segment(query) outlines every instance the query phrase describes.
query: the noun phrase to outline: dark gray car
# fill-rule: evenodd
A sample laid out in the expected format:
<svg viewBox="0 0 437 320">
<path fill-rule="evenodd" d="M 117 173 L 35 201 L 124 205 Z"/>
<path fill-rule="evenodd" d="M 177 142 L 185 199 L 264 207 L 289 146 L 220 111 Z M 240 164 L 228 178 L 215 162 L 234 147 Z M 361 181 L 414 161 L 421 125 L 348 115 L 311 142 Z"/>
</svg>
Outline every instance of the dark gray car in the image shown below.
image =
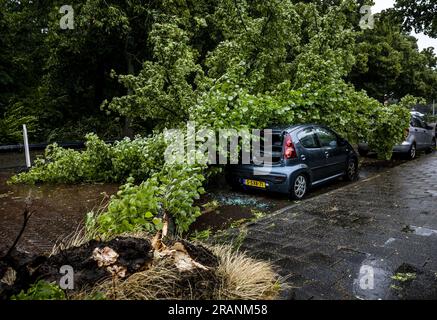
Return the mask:
<svg viewBox="0 0 437 320">
<path fill-rule="evenodd" d="M 296 125 L 285 128 L 273 129 L 272 163 L 262 166 L 252 165 L 232 165 L 227 168 L 226 176 L 228 183 L 235 187 L 252 188 L 288 194 L 294 199 L 302 199 L 311 187 L 341 177 L 351 180 L 357 179 L 358 173 L 358 158 L 352 146 L 331 129 L 320 125 Z"/>
</svg>

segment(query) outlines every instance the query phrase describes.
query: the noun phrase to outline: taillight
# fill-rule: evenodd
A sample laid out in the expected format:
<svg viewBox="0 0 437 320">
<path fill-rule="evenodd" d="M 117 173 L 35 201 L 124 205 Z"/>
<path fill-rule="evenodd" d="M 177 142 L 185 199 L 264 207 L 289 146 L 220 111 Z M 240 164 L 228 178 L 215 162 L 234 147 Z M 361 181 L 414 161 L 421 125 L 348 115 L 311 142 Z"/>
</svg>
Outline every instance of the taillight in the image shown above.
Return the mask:
<svg viewBox="0 0 437 320">
<path fill-rule="evenodd" d="M 285 137 L 284 146 L 284 158 L 288 160 L 289 159 L 296 158 L 297 156 L 294 144 L 293 143 L 290 135 L 286 135 Z"/>
</svg>

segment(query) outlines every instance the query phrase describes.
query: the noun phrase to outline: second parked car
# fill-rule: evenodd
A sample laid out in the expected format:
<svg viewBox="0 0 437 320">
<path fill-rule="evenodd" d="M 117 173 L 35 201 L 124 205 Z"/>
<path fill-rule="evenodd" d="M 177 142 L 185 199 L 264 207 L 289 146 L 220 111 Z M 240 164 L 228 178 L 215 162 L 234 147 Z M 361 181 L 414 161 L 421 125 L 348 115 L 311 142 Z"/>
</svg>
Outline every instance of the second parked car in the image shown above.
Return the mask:
<svg viewBox="0 0 437 320">
<path fill-rule="evenodd" d="M 394 154 L 400 154 L 404 155 L 410 159 L 416 158 L 418 151 L 424 151 L 428 153 L 433 152 L 436 148 L 436 141 L 435 128 L 427 124 L 422 113 L 416 112 L 411 112 L 410 127 L 405 129 L 405 140 L 400 144 L 395 146 L 393 150 Z M 360 143 L 358 150 L 361 156 L 366 156 L 371 151 L 367 143 Z"/>
<path fill-rule="evenodd" d="M 273 136 L 272 163 L 259 166 L 254 164 L 246 165 L 232 165 L 228 167 L 226 175 L 228 181 L 231 185 L 264 190 L 288 194 L 294 199 L 302 199 L 312 187 L 340 177 L 344 177 L 349 180 L 355 180 L 358 175 L 358 158 L 352 146 L 335 132 L 327 127 L 316 125 L 296 125 L 285 127 L 272 130 Z"/>
</svg>

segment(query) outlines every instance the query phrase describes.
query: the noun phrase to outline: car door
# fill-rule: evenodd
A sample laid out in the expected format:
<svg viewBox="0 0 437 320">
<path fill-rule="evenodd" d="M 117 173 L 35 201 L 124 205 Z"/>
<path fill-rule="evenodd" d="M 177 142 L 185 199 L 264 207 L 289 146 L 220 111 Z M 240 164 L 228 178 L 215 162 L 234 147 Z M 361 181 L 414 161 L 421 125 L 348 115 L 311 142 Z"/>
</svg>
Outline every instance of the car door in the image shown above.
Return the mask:
<svg viewBox="0 0 437 320">
<path fill-rule="evenodd" d="M 419 118 L 419 120 L 421 124 L 423 135 L 424 148 L 427 148 L 432 145 L 432 140 L 433 136 L 432 133 L 432 129 L 425 120 L 424 118 Z"/>
<path fill-rule="evenodd" d="M 426 142 L 426 129 L 424 128 L 422 123 L 419 118 L 418 118 L 414 116 L 412 118 L 412 126 L 413 134 L 414 134 L 417 146 L 418 149 L 422 149 L 426 147 L 427 143 Z"/>
<path fill-rule="evenodd" d="M 326 158 L 324 153 L 320 146 L 319 142 L 315 133 L 314 128 L 310 127 L 304 129 L 297 133 L 297 136 L 300 143 L 300 160 L 307 165 L 310 169 L 312 176 L 312 181 L 315 182 L 323 179 L 327 177 L 325 172 L 326 162 Z"/>
<path fill-rule="evenodd" d="M 326 128 L 322 127 L 315 127 L 316 134 L 320 144 L 326 160 L 326 165 L 325 169 L 326 173 L 329 177 L 337 175 L 344 173 L 346 166 L 347 157 L 347 153 L 344 149 L 347 147 L 340 143 L 337 135 L 332 131 Z"/>
</svg>

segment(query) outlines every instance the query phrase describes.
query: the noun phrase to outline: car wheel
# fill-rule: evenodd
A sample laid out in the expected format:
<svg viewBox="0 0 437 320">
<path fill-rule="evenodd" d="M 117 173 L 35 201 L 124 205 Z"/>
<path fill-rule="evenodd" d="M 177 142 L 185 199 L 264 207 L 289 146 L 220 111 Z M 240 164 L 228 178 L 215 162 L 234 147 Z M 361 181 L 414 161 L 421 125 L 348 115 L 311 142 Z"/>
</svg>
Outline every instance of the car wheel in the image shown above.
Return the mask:
<svg viewBox="0 0 437 320">
<path fill-rule="evenodd" d="M 299 174 L 293 181 L 291 188 L 290 195 L 293 200 L 302 200 L 307 193 L 308 189 L 308 181 L 307 177 L 303 174 Z"/>
<path fill-rule="evenodd" d="M 417 155 L 417 150 L 416 145 L 417 144 L 413 143 L 407 155 L 407 156 L 409 160 L 413 160 L 415 159 Z"/>
<path fill-rule="evenodd" d="M 348 160 L 347 167 L 346 171 L 345 178 L 347 181 L 354 181 L 358 179 L 358 163 L 357 159 L 353 158 L 352 158 Z"/>
<path fill-rule="evenodd" d="M 367 150 L 358 150 L 359 153 L 361 157 L 366 157 L 368 155 L 369 151 Z"/>
</svg>

